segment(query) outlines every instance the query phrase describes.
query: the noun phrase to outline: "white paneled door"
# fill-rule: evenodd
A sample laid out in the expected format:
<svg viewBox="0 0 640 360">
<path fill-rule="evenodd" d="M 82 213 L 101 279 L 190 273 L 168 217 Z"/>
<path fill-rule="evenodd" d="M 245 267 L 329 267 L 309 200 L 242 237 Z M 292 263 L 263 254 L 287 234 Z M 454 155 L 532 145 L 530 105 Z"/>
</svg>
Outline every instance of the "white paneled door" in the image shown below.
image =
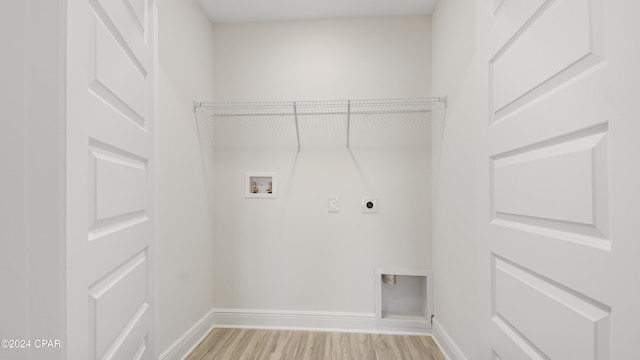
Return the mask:
<svg viewBox="0 0 640 360">
<path fill-rule="evenodd" d="M 640 358 L 638 325 L 640 320 L 640 127 L 640 42 L 637 38 L 640 33 L 640 2 L 628 0 L 482 0 L 478 2 L 479 120 L 480 141 L 479 178 L 480 351 L 480 359 L 626 360 Z"/>
<path fill-rule="evenodd" d="M 153 133 L 153 0 L 80 0 L 67 2 L 67 106 L 68 116 L 67 139 L 67 342 L 67 359 L 153 359 L 153 353 L 153 201 L 152 173 Z"/>
</svg>

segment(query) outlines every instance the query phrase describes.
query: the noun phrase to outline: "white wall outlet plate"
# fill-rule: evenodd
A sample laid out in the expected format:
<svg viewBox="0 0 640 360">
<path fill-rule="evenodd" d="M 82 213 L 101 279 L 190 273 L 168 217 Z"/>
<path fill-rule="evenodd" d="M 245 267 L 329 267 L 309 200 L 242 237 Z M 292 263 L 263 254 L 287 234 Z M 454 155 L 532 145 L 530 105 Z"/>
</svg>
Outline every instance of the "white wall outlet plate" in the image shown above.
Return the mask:
<svg viewBox="0 0 640 360">
<path fill-rule="evenodd" d="M 361 210 L 362 208 L 362 213 L 378 213 L 378 198 L 364 197 L 362 199 Z"/>
<path fill-rule="evenodd" d="M 331 213 L 338 213 L 339 211 L 339 200 L 338 196 L 329 196 L 328 199 L 328 211 Z"/>
</svg>

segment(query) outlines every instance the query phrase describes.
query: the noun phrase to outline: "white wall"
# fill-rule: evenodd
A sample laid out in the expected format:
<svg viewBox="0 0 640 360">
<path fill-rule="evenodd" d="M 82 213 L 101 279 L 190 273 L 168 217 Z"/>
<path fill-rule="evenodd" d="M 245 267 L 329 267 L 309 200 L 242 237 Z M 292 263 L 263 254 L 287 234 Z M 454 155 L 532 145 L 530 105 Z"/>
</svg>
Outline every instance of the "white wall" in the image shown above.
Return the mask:
<svg viewBox="0 0 640 360">
<path fill-rule="evenodd" d="M 210 311 L 213 305 L 213 247 L 206 187 L 193 107 L 193 100 L 209 99 L 213 98 L 212 49 L 212 26 L 194 0 L 160 0 L 157 4 L 158 21 L 157 48 L 156 136 L 157 274 L 157 353 L 161 354 Z"/>
<path fill-rule="evenodd" d="M 0 253 L 0 280 L 3 286 L 0 301 L 0 338 L 23 339 L 47 338 L 64 340 L 63 333 L 64 274 L 63 195 L 64 128 L 63 43 L 64 30 L 60 23 L 62 6 L 59 1 L 31 0 L 27 1 L 1 2 L 0 7 L 0 30 L 3 53 L 0 65 L 0 100 L 0 157 L 2 166 L 0 206 L 0 239 L 3 247 Z M 0 348 L 0 358 L 23 359 L 62 359 L 63 349 L 18 350 Z"/>
<path fill-rule="evenodd" d="M 2 168 L 0 180 L 0 240 L 3 249 L 0 253 L 0 280 L 2 287 L 0 298 L 0 338 L 18 337 L 23 339 L 27 334 L 27 270 L 25 214 L 26 208 L 25 200 L 26 192 L 25 180 L 26 172 L 25 154 L 26 108 L 26 30 L 27 26 L 26 3 L 2 1 L 0 5 L 0 28 L 2 52 L 13 56 L 0 56 L 0 141 L 0 163 Z M 17 359 L 26 359 L 26 353 L 17 354 L 6 349 L 0 349 L 0 358 L 7 358 L 12 355 Z"/>
<path fill-rule="evenodd" d="M 371 313 L 375 312 L 374 271 L 375 267 L 431 268 L 430 211 L 428 204 L 430 196 L 428 122 L 394 123 L 384 119 L 352 124 L 352 152 L 345 152 L 343 121 L 309 123 L 301 120 L 302 152 L 295 149 L 295 131 L 291 119 L 217 122 L 214 127 L 214 187 L 216 191 L 213 210 L 215 294 L 215 308 Z M 308 100 L 429 96 L 430 17 L 409 17 L 250 24 L 214 24 L 214 49 L 215 96 L 217 100 Z M 277 171 L 278 199 L 244 199 L 244 177 L 246 171 Z M 360 214 L 361 197 L 367 195 L 379 197 L 379 215 Z M 340 213 L 328 214 L 327 198 L 330 194 L 340 197 Z"/>
<path fill-rule="evenodd" d="M 432 91 L 437 94 L 448 95 L 448 104 L 442 143 L 438 185 L 434 209 L 433 254 L 435 285 L 435 307 L 436 318 L 467 358 L 473 359 L 476 352 L 477 324 L 476 263 L 475 176 L 475 159 L 474 150 L 476 145 L 475 114 L 475 9 L 473 0 L 441 0 L 432 16 L 432 43 L 433 47 L 432 70 Z"/>
<path fill-rule="evenodd" d="M 214 62 L 216 100 L 256 101 L 269 100 L 317 100 L 429 96 L 430 80 L 430 17 L 392 17 L 384 18 L 242 24 L 214 24 L 215 33 L 214 42 L 216 47 Z"/>
</svg>

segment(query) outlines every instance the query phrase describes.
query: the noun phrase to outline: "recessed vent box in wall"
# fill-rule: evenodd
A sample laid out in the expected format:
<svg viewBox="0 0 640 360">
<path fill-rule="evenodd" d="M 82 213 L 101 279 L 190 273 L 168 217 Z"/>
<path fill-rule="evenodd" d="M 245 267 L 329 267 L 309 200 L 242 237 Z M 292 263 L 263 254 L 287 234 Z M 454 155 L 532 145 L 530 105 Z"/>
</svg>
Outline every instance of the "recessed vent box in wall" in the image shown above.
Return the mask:
<svg viewBox="0 0 640 360">
<path fill-rule="evenodd" d="M 418 330 L 431 328 L 430 319 L 433 312 L 433 295 L 432 274 L 431 270 L 415 269 L 391 269 L 377 268 L 376 273 L 376 314 L 378 322 L 382 325 L 398 328 L 412 328 Z"/>
<path fill-rule="evenodd" d="M 276 174 L 272 172 L 247 172 L 245 178 L 245 183 L 244 185 L 246 198 L 277 198 L 277 187 Z"/>
</svg>

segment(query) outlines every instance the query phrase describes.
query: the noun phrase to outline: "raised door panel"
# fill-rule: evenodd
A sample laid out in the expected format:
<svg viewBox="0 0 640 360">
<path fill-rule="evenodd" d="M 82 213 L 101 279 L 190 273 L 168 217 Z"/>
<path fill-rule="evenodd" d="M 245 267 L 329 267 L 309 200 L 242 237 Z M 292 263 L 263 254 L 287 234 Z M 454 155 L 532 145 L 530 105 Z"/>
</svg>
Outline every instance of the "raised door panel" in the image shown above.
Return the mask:
<svg viewBox="0 0 640 360">
<path fill-rule="evenodd" d="M 510 328 L 520 342 L 526 344 L 527 352 L 536 353 L 542 358 L 547 357 L 553 359 L 604 359 L 610 351 L 609 344 L 609 324 L 611 308 L 585 296 L 568 289 L 527 269 L 496 257 L 494 261 L 495 287 L 494 322 L 501 328 Z M 557 334 L 563 334 L 562 341 L 559 341 Z"/>
<path fill-rule="evenodd" d="M 92 170 L 94 177 L 91 182 L 92 197 L 95 201 L 94 220 L 93 228 L 105 225 L 119 220 L 145 216 L 147 205 L 147 176 L 148 178 L 147 160 L 134 155 L 125 153 L 121 151 L 112 151 L 106 146 L 101 147 L 95 143 L 91 148 Z"/>
<path fill-rule="evenodd" d="M 506 0 L 495 15 L 496 19 L 490 35 L 496 44 L 490 61 L 489 78 L 491 115 L 493 120 L 498 120 L 565 82 L 579 75 L 602 60 L 603 46 L 602 14 L 598 13 L 600 0 L 561 0 L 544 2 L 536 11 L 532 11 L 533 2 L 523 6 L 512 0 Z M 502 14 L 510 9 L 514 14 Z"/>
<path fill-rule="evenodd" d="M 124 26 L 133 22 L 132 18 L 125 9 L 125 1 L 104 3 L 109 6 L 105 9 L 100 2 L 92 2 L 93 16 L 90 17 L 89 41 L 90 49 L 90 90 L 94 95 L 108 104 L 116 111 L 141 127 L 145 127 L 145 121 L 147 117 L 149 96 L 147 86 L 149 62 L 146 53 L 148 47 L 145 43 L 144 33 L 135 29 L 133 25 Z M 116 12 L 112 9 L 123 9 Z"/>
<path fill-rule="evenodd" d="M 600 132 L 563 140 L 558 143 L 544 144 L 497 155 L 492 158 L 493 169 L 493 205 L 495 218 L 572 232 L 577 228 L 581 228 L 592 236 L 608 239 L 608 197 L 607 136 L 604 128 Z"/>
<path fill-rule="evenodd" d="M 146 284 L 148 275 L 147 270 L 146 253 L 141 253 L 115 269 L 107 276 L 91 286 L 89 290 L 90 298 L 90 317 L 95 323 L 91 325 L 89 330 L 96 333 L 90 334 L 90 339 L 94 339 L 95 343 L 92 350 L 96 358 L 110 358 L 109 354 L 117 352 L 126 341 L 127 337 L 148 311 L 148 290 L 146 286 L 140 286 L 140 284 Z"/>
</svg>

